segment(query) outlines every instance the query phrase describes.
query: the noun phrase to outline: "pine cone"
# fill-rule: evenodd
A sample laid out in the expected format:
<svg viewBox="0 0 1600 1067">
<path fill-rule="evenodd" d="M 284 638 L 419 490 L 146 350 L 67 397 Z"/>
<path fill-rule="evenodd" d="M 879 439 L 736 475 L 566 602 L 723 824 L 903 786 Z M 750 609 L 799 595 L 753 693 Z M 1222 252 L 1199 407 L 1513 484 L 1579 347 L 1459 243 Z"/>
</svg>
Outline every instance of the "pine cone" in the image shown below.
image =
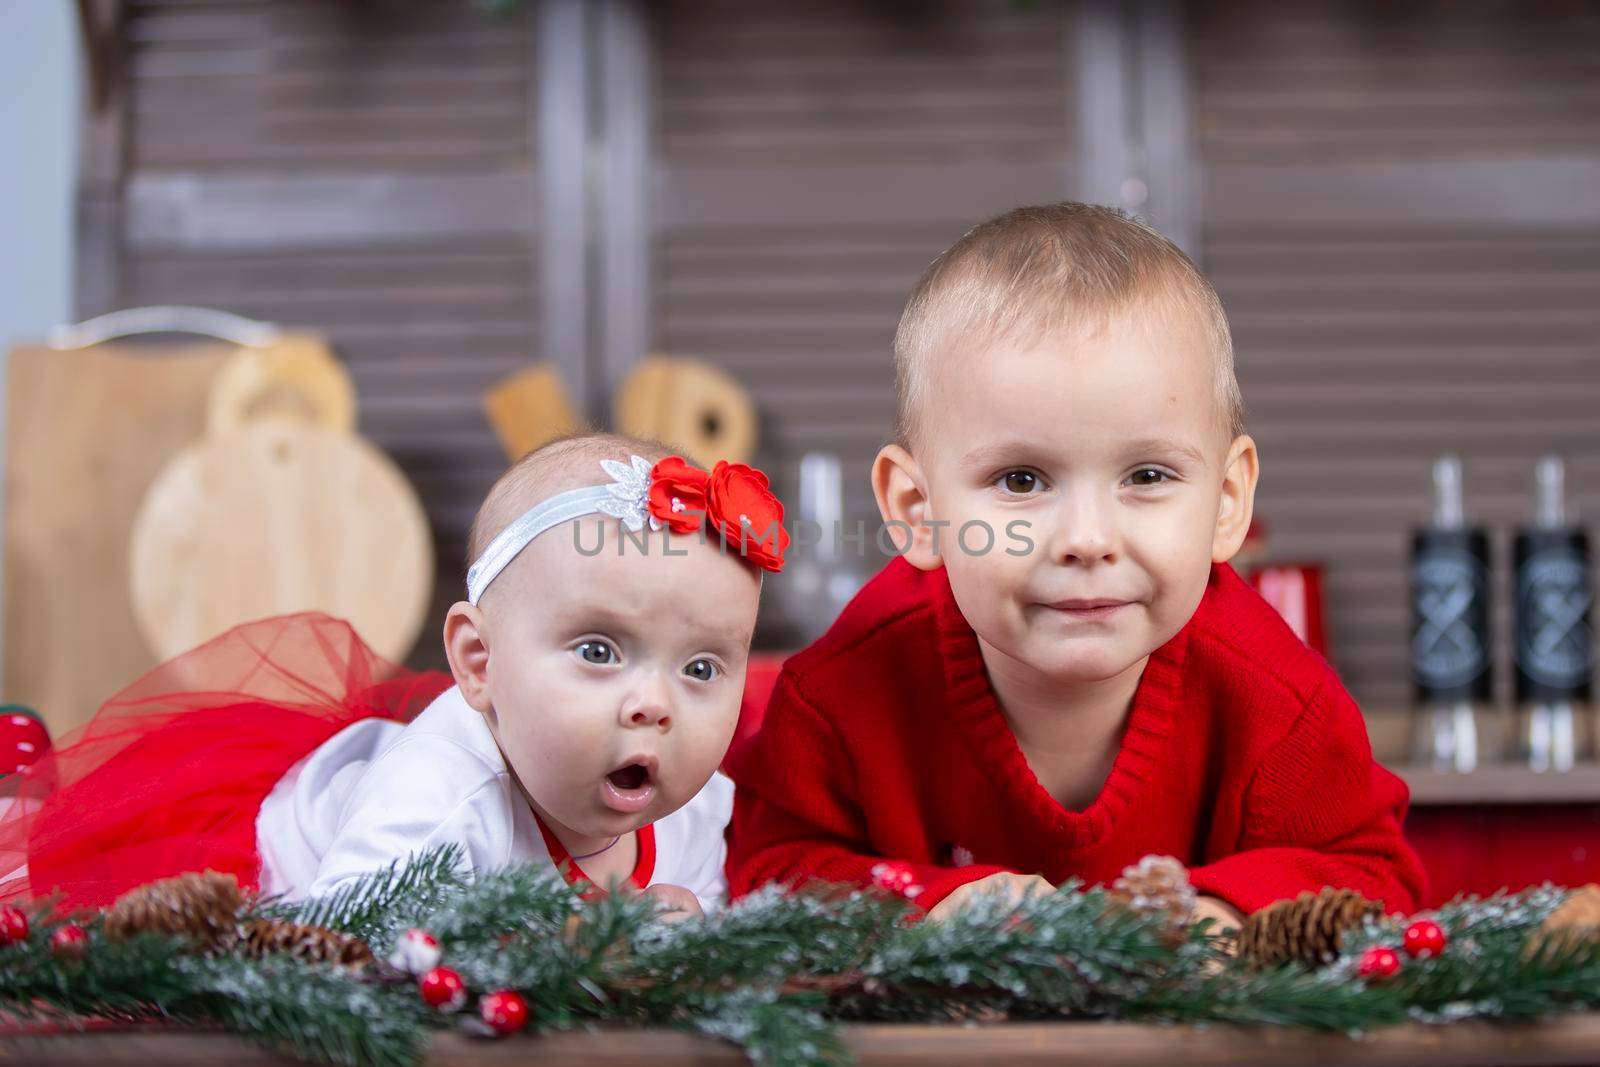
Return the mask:
<svg viewBox="0 0 1600 1067">
<path fill-rule="evenodd" d="M 1355 890 L 1328 888 L 1318 893 L 1303 892 L 1296 899 L 1277 902 L 1249 916 L 1239 934 L 1239 954 L 1261 968 L 1294 961 L 1314 967 L 1331 962 L 1339 955 L 1344 932 L 1359 927 L 1367 917 L 1382 915 L 1381 905 L 1367 899 Z"/>
<path fill-rule="evenodd" d="M 237 918 L 245 900 L 235 877 L 208 870 L 202 873 L 190 873 L 154 882 L 129 891 L 117 899 L 105 916 L 104 929 L 109 939 L 122 941 L 141 933 L 176 935 L 187 939 L 196 951 L 212 952 L 231 944 L 237 935 Z"/>
<path fill-rule="evenodd" d="M 954 1000 L 945 1006 L 946 1021 L 951 1023 L 970 1024 L 995 1024 L 1007 1022 L 1011 1015 L 1004 1007 L 991 1003 L 969 1003 L 959 1000 Z"/>
<path fill-rule="evenodd" d="M 1527 951 L 1529 957 L 1540 954 L 1559 952 L 1586 942 L 1600 941 L 1600 885 L 1591 883 L 1569 893 L 1565 900 L 1544 921 L 1530 940 Z"/>
<path fill-rule="evenodd" d="M 269 954 L 283 954 L 307 962 L 327 962 L 353 969 L 363 967 L 372 962 L 373 956 L 368 945 L 358 938 L 314 925 L 295 923 L 287 920 L 257 919 L 245 924 L 239 931 L 240 945 L 244 954 L 252 958 L 260 958 Z"/>
<path fill-rule="evenodd" d="M 1137 864 L 1128 866 L 1113 884 L 1109 894 L 1113 901 L 1138 914 L 1166 916 L 1173 940 L 1182 940 L 1191 922 L 1197 895 L 1189 880 L 1187 868 L 1172 856 L 1147 855 Z"/>
</svg>

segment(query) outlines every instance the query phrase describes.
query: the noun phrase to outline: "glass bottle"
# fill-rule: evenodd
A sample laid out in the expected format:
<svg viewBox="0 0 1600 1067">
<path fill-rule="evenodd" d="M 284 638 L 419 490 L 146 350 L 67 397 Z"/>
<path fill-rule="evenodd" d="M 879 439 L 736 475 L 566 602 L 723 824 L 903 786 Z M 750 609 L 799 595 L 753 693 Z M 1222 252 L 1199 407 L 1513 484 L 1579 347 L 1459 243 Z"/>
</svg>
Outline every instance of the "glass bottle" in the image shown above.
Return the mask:
<svg viewBox="0 0 1600 1067">
<path fill-rule="evenodd" d="M 1534 524 L 1517 532 L 1514 543 L 1515 644 L 1518 758 L 1535 771 L 1564 771 L 1592 755 L 1592 727 L 1589 710 L 1594 662 L 1588 535 L 1566 514 L 1564 467 L 1559 457 L 1545 456 L 1535 465 Z"/>
<path fill-rule="evenodd" d="M 785 565 L 785 614 L 797 630 L 802 643 L 807 644 L 824 633 L 862 586 L 862 568 L 851 563 L 842 547 L 840 533 L 843 517 L 843 495 L 840 457 L 832 453 L 814 452 L 801 456 L 796 521 L 792 530 L 795 540 L 793 562 Z"/>
<path fill-rule="evenodd" d="M 1483 729 L 1480 712 L 1491 696 L 1488 539 L 1484 528 L 1467 525 L 1463 502 L 1462 466 L 1459 457 L 1448 455 L 1438 458 L 1433 465 L 1434 511 L 1430 525 L 1413 532 L 1410 576 L 1412 599 L 1411 660 L 1416 706 L 1413 717 L 1412 762 L 1438 770 L 1465 772 L 1477 768 L 1488 756 L 1485 743 L 1494 733 Z"/>
</svg>

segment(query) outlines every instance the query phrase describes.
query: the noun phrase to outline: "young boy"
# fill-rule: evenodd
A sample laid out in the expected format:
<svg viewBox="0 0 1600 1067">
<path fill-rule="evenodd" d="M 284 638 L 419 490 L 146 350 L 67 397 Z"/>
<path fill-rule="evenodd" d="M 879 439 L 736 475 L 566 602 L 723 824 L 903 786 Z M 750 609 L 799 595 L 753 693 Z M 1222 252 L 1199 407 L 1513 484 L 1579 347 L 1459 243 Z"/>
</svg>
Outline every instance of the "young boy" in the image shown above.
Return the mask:
<svg viewBox="0 0 1600 1067">
<path fill-rule="evenodd" d="M 828 633 L 785 665 L 760 732 L 728 761 L 737 787 L 729 853 L 730 889 L 738 895 L 772 880 L 888 884 L 940 918 L 980 891 L 1037 892 L 1074 877 L 1103 884 L 1149 853 L 1179 857 L 1202 898 L 1196 916 L 1232 924 L 1271 901 L 1328 885 L 1353 887 L 1397 910 L 1416 907 L 1423 871 L 1400 831 L 1409 796 L 1403 783 L 1373 761 L 1362 715 L 1331 669 L 1226 565 L 1246 537 L 1258 474 L 1257 447 L 1245 432 L 1227 322 L 1215 292 L 1184 254 L 1152 229 L 1114 210 L 1069 203 L 1014 211 L 976 227 L 932 264 L 908 301 L 895 340 L 899 403 L 897 440 L 880 451 L 871 474 L 882 517 L 905 549 L 851 603 Z"/>
</svg>

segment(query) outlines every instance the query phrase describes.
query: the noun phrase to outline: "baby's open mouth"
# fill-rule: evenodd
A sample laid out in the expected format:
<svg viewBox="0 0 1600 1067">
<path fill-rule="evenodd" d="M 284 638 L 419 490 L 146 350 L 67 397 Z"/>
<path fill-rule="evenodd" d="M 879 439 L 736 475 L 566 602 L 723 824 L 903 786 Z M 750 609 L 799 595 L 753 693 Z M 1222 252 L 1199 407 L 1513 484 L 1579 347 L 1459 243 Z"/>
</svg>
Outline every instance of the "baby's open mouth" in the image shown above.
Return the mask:
<svg viewBox="0 0 1600 1067">
<path fill-rule="evenodd" d="M 623 767 L 613 771 L 607 776 L 608 780 L 621 790 L 629 791 L 639 789 L 650 781 L 650 770 L 640 763 L 631 763 Z"/>
<path fill-rule="evenodd" d="M 654 778 L 658 771 L 658 763 L 656 757 L 649 755 L 636 755 L 606 774 L 601 786 L 601 800 L 604 805 L 618 812 L 633 814 L 644 810 L 651 804 L 656 791 Z"/>
</svg>

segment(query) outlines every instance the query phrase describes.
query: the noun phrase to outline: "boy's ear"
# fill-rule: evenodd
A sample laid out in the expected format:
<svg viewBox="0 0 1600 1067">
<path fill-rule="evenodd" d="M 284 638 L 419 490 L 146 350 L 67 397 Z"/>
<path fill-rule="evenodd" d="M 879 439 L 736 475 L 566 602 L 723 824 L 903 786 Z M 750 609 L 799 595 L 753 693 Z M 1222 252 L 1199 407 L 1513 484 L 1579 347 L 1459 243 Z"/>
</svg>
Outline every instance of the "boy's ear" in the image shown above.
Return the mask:
<svg viewBox="0 0 1600 1067">
<path fill-rule="evenodd" d="M 462 601 L 453 604 L 447 613 L 444 625 L 444 646 L 451 671 L 468 704 L 481 713 L 487 714 L 492 708 L 488 682 L 489 638 L 487 620 L 479 608 Z"/>
<path fill-rule="evenodd" d="M 1250 526 L 1259 471 L 1259 460 L 1255 443 L 1249 435 L 1240 435 L 1232 443 L 1225 463 L 1219 508 L 1213 543 L 1213 562 L 1227 563 L 1242 547 Z"/>
<path fill-rule="evenodd" d="M 872 467 L 872 484 L 882 519 L 889 527 L 887 535 L 911 564 L 924 571 L 930 571 L 942 566 L 942 557 L 933 549 L 935 529 L 926 524 L 934 518 L 929 509 L 924 472 L 916 460 L 899 444 L 889 444 L 880 449 Z M 910 528 L 910 545 L 906 546 L 907 534 L 906 526 Z"/>
</svg>

